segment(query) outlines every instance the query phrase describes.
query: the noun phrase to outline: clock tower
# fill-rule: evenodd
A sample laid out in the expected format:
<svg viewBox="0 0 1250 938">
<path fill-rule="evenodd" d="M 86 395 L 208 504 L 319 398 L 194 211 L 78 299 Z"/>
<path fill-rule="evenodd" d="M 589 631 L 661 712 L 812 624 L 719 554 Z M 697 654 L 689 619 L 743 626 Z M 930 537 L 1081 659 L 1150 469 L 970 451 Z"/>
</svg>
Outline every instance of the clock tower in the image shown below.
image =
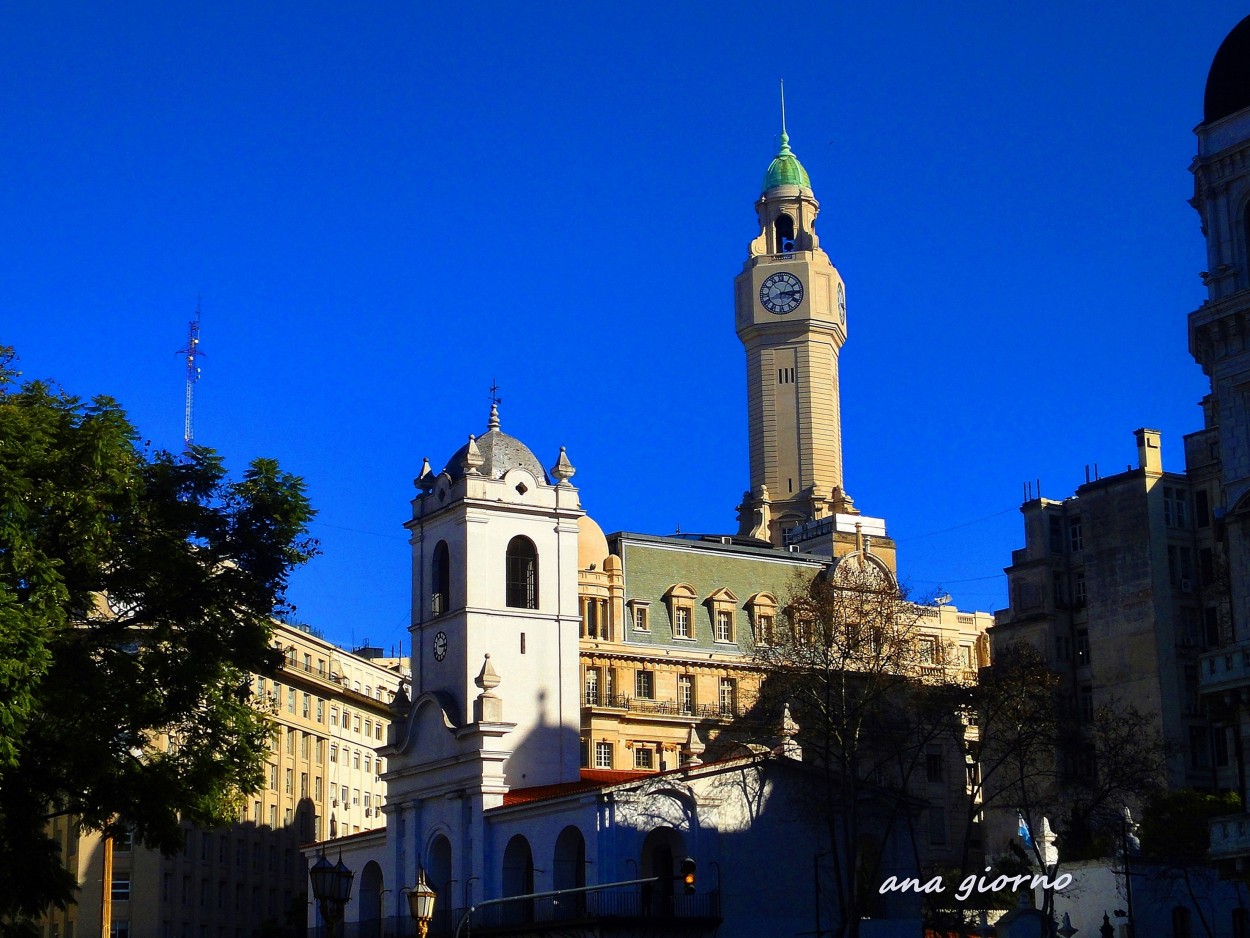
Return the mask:
<svg viewBox="0 0 1250 938">
<path fill-rule="evenodd" d="M 739 509 L 740 535 L 759 537 L 781 547 L 784 531 L 805 522 L 856 512 L 843 489 L 838 359 L 846 337 L 846 303 L 843 279 L 821 247 L 814 227 L 819 208 L 806 171 L 790 149 L 783 112 L 780 150 L 768 168 L 756 207 L 761 233 L 750 243 L 748 257 L 735 282 L 736 330 L 746 349 L 751 487 Z"/>
</svg>

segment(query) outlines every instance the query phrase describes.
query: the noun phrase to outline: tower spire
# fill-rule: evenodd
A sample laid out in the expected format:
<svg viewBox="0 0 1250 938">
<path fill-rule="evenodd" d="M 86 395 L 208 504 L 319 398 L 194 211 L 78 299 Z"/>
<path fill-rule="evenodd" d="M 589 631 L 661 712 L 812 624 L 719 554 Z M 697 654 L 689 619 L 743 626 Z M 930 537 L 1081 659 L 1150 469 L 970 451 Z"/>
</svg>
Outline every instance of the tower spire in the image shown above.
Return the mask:
<svg viewBox="0 0 1250 938">
<path fill-rule="evenodd" d="M 780 85 L 781 117 L 783 142 L 788 142 L 788 135 L 786 130 L 785 109 L 784 86 L 784 79 L 779 79 Z"/>
</svg>

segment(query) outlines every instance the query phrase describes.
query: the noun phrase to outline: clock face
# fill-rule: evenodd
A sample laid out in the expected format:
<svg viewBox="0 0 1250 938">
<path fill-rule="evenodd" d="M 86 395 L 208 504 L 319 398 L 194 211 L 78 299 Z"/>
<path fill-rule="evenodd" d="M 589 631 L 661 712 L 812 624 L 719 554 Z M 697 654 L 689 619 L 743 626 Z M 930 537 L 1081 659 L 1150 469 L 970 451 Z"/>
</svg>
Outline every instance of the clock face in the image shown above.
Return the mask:
<svg viewBox="0 0 1250 938">
<path fill-rule="evenodd" d="M 845 292 L 843 284 L 839 281 L 838 286 L 838 302 L 840 319 L 843 326 L 846 322 L 846 303 Z"/>
<path fill-rule="evenodd" d="M 448 646 L 448 641 L 446 633 L 440 630 L 434 637 L 433 646 L 436 660 L 442 661 L 446 655 Z"/>
<path fill-rule="evenodd" d="M 779 272 L 771 275 L 763 282 L 760 291 L 760 301 L 764 308 L 775 314 L 781 315 L 796 309 L 802 301 L 804 294 L 803 285 L 797 276 L 788 272 Z"/>
</svg>

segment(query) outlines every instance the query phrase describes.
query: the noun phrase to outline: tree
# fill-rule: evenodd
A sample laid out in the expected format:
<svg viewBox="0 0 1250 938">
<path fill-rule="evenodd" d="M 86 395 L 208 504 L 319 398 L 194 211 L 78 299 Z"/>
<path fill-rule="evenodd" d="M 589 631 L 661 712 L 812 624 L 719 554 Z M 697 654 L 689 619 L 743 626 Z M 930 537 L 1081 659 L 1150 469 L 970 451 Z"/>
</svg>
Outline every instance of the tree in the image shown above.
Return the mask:
<svg viewBox="0 0 1250 938">
<path fill-rule="evenodd" d="M 888 569 L 871 554 L 857 552 L 808 582 L 796 583 L 785 611 L 789 625 L 757 648 L 756 657 L 768 672 L 760 693 L 764 707 L 775 711 L 788 703 L 799 726 L 806 757 L 819 769 L 819 815 L 826 827 L 838 917 L 829 931 L 840 936 L 858 936 L 860 919 L 879 911 L 882 849 L 894 833 L 910 829 L 920 803 L 911 795 L 915 773 L 924 766 L 929 744 L 953 732 L 963 688 L 949 680 L 940 664 L 945 652 L 920 634 L 924 608 L 909 601 Z"/>
<path fill-rule="evenodd" d="M 1208 856 L 1210 844 L 1209 824 L 1214 818 L 1239 813 L 1242 803 L 1235 792 L 1212 794 L 1183 789 L 1155 795 L 1145 806 L 1139 828 L 1142 857 L 1152 865 L 1152 878 L 1182 883 L 1198 916 L 1200 926 L 1208 936 L 1214 935 L 1215 925 L 1197 894 L 1202 890 L 1195 888 L 1194 872 L 1199 871 L 1199 887 L 1206 886 L 1202 878 L 1214 875 Z M 1125 830 L 1124 841 L 1129 839 Z"/>
<path fill-rule="evenodd" d="M 291 569 L 316 554 L 306 529 L 313 514 L 300 481 L 270 460 L 256 459 L 239 480 L 231 480 L 215 452 L 199 446 L 180 457 L 146 450 L 118 403 L 102 396 L 86 403 L 47 383 L 18 383 L 11 350 L 0 350 L 0 884 L 0 933 L 21 934 L 22 921 L 73 900 L 73 877 L 63 868 L 47 822 L 68 816 L 86 828 L 116 833 L 129 827 L 136 841 L 169 852 L 181 847 L 184 821 L 208 827 L 237 819 L 243 794 L 260 788 L 269 726 L 265 715 L 252 706 L 250 674 L 272 673 L 280 659 L 270 643 L 272 616 L 285 613 L 284 592 Z"/>
<path fill-rule="evenodd" d="M 989 845 L 992 853 L 1009 846 L 1016 857 L 1055 879 L 1058 867 L 1047 864 L 1042 841 L 1043 818 L 1052 822 L 1057 833 L 1061 861 L 1105 856 L 1113 851 L 1125 804 L 1139 804 L 1159 790 L 1164 775 L 1166 748 L 1154 721 L 1133 707 L 1112 699 L 1094 711 L 1093 720 L 1082 724 L 1065 711 L 1060 678 L 1048 669 L 1040 654 L 1028 643 L 1017 643 L 999 650 L 992 665 L 982 671 L 974 696 L 979 716 L 980 741 L 975 754 L 980 776 L 974 792 L 983 811 L 995 811 L 1013 823 L 1019 818 L 1031 835 L 1007 845 Z M 1042 912 L 1053 911 L 1053 890 L 1046 890 Z"/>
</svg>

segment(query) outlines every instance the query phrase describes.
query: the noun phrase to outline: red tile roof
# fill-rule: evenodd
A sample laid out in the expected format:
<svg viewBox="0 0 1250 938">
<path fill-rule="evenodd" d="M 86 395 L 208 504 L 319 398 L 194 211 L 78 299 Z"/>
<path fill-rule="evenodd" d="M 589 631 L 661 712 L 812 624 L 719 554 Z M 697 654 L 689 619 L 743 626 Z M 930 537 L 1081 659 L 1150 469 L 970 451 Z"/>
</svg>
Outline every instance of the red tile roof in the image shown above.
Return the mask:
<svg viewBox="0 0 1250 938">
<path fill-rule="evenodd" d="M 622 771 L 591 769 L 581 769 L 579 781 L 509 790 L 504 796 L 504 807 L 512 806 L 584 791 L 589 791 L 654 775 L 658 773 L 643 771 Z"/>
</svg>

